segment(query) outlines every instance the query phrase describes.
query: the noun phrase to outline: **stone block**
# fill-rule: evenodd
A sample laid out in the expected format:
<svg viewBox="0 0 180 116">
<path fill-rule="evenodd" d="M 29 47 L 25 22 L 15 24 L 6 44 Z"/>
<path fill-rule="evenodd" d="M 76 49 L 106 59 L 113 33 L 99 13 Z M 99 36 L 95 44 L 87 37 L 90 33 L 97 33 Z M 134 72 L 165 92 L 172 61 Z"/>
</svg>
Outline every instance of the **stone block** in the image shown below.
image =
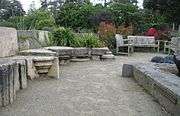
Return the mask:
<svg viewBox="0 0 180 116">
<path fill-rule="evenodd" d="M 49 70 L 47 75 L 51 77 L 53 77 L 59 79 L 60 77 L 60 71 L 59 73 L 60 70 L 59 65 L 59 61 L 58 57 L 55 57 L 53 61 L 53 64 Z"/>
<path fill-rule="evenodd" d="M 18 46 L 17 33 L 16 29 L 12 28 L 2 27 L 0 27 L 0 44 L 1 48 L 0 57 L 6 57 L 15 55 L 18 51 Z"/>
<path fill-rule="evenodd" d="M 133 77 L 133 66 L 128 64 L 123 64 L 122 73 L 122 77 Z"/>
<path fill-rule="evenodd" d="M 19 66 L 19 79 L 20 85 L 20 89 L 24 89 L 27 88 L 27 66 L 26 68 L 27 65 L 26 60 L 18 60 L 17 62 Z"/>
<path fill-rule="evenodd" d="M 91 52 L 89 48 L 75 48 L 74 47 L 72 56 L 75 57 L 91 57 Z"/>
<path fill-rule="evenodd" d="M 91 55 L 95 55 L 100 56 L 105 54 L 110 51 L 107 47 L 103 47 L 105 48 L 92 48 L 91 51 Z"/>
<path fill-rule="evenodd" d="M 13 56 L 15 57 L 10 57 L 11 60 L 16 62 L 18 66 L 18 70 L 19 80 L 18 78 L 19 82 L 19 88 L 22 89 L 27 88 L 27 59 L 26 61 L 25 57 L 21 56 Z"/>
</svg>

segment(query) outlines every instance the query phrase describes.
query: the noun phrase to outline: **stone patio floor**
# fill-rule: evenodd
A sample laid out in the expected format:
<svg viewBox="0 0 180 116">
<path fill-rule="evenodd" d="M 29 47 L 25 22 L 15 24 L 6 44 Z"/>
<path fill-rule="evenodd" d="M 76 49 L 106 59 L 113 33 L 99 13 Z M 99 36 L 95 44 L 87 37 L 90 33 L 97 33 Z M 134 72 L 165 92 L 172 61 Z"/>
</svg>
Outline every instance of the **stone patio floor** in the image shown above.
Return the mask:
<svg viewBox="0 0 180 116">
<path fill-rule="evenodd" d="M 135 82 L 132 78 L 121 78 L 121 72 L 123 63 L 132 62 L 146 62 L 150 60 L 154 56 L 158 54 L 146 53 L 136 53 L 129 57 L 125 56 L 117 56 L 116 60 L 102 61 L 97 61 L 97 60 L 85 62 L 71 63 L 67 65 L 61 67 L 61 79 L 58 80 L 49 78 L 43 78 L 34 80 L 28 82 L 28 88 L 17 93 L 17 100 L 13 104 L 6 107 L 0 109 L 0 116 L 169 116 L 159 104 L 148 94 L 139 86 Z"/>
</svg>

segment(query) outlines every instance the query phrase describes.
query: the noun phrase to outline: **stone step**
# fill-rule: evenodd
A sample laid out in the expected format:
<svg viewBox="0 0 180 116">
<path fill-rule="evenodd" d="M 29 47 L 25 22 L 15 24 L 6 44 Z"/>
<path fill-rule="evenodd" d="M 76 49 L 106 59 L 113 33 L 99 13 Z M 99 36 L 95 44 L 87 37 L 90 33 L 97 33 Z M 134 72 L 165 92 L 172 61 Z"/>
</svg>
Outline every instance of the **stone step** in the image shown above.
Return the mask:
<svg viewBox="0 0 180 116">
<path fill-rule="evenodd" d="M 38 74 L 47 74 L 49 70 L 50 69 L 41 69 L 37 70 Z"/>
<path fill-rule="evenodd" d="M 101 59 L 115 59 L 115 56 L 112 54 L 105 54 L 107 55 L 103 55 L 102 54 Z"/>
<path fill-rule="evenodd" d="M 51 61 L 47 61 L 49 62 L 46 61 L 44 62 L 34 62 L 35 67 L 39 67 L 48 66 L 52 66 L 53 62 Z"/>
<path fill-rule="evenodd" d="M 90 61 L 90 58 L 74 58 L 69 61 L 73 62 L 83 62 Z"/>
<path fill-rule="evenodd" d="M 42 69 L 50 69 L 51 66 L 37 66 L 36 68 L 37 70 Z"/>
</svg>

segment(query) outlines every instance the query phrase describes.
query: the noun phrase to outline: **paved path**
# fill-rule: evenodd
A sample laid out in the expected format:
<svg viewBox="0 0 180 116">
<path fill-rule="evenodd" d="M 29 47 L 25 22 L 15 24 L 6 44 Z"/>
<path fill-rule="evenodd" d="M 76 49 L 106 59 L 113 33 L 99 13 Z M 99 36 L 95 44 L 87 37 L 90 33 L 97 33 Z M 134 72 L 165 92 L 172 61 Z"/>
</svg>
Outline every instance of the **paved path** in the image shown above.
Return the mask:
<svg viewBox="0 0 180 116">
<path fill-rule="evenodd" d="M 144 90 L 136 84 L 134 80 L 130 78 L 122 78 L 121 75 L 122 64 L 126 62 L 134 62 L 138 61 L 142 62 L 146 62 L 154 55 L 150 54 L 135 54 L 131 57 L 118 57 L 113 61 L 92 61 L 80 63 L 72 63 L 66 66 L 61 67 L 61 79 L 59 80 L 43 78 L 29 82 L 28 89 L 20 91 L 17 95 L 17 100 L 11 105 L 7 107 L 0 110 L 0 116 L 168 116 L 164 110 L 155 102 L 151 96 L 144 92 Z"/>
</svg>

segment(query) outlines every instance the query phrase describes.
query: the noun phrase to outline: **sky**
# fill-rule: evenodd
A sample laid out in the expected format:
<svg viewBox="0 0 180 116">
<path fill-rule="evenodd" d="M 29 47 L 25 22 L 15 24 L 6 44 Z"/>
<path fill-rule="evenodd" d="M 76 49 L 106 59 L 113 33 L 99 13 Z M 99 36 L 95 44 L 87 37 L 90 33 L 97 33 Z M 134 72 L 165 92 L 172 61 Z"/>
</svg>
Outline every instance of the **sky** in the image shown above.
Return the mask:
<svg viewBox="0 0 180 116">
<path fill-rule="evenodd" d="M 40 0 L 19 0 L 23 6 L 24 10 L 27 11 L 28 11 L 28 10 L 30 6 L 31 3 L 32 5 L 32 1 L 35 1 L 36 8 L 40 7 Z M 143 0 L 138 0 L 139 4 L 137 5 L 142 8 L 142 6 Z"/>
</svg>

